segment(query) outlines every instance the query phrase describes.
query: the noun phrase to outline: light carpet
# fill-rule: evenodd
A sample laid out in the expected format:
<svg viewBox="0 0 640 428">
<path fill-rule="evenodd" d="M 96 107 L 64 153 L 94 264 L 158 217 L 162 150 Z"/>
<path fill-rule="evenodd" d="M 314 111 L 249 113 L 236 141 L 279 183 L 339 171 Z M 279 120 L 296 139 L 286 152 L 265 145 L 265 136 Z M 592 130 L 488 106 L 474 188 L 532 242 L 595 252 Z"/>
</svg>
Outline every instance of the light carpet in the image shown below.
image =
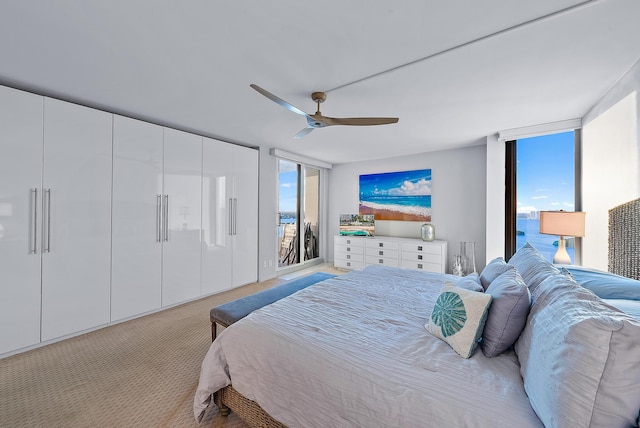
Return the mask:
<svg viewBox="0 0 640 428">
<path fill-rule="evenodd" d="M 201 424 L 197 424 L 192 413 L 193 396 L 197 385 L 202 360 L 210 345 L 210 331 L 209 310 L 213 307 L 285 282 L 279 278 L 265 282 L 252 284 L 52 344 L 0 360 L 0 427 L 26 427 L 192 427 L 243 428 L 248 426 L 234 414 L 223 418 L 212 405 Z M 343 273 L 328 265 L 322 265 L 311 271 L 324 271 L 336 274 Z"/>
</svg>

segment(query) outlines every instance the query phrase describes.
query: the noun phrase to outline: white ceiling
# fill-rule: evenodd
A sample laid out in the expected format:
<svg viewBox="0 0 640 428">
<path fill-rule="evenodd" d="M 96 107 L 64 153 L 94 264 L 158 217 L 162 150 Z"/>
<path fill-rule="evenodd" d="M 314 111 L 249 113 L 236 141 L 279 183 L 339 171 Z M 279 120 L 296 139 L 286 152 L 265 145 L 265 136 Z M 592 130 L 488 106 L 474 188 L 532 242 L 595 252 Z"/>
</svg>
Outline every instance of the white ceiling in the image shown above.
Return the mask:
<svg viewBox="0 0 640 428">
<path fill-rule="evenodd" d="M 0 83 L 249 146 L 275 147 L 332 163 L 390 157 L 484 143 L 484 137 L 502 130 L 579 118 L 640 58 L 640 0 L 503 0 L 395 1 L 367 0 L 310 2 L 295 0 L 262 1 L 166 0 L 32 0 L 3 2 L 0 11 Z M 306 125 L 305 119 L 273 103 L 249 87 L 253 82 L 311 114 L 316 110 L 309 94 L 314 91 L 328 91 L 328 98 L 321 108 L 323 114 L 334 117 L 399 116 L 399 124 L 367 127 L 337 126 L 316 130 L 298 141 L 291 138 Z"/>
</svg>

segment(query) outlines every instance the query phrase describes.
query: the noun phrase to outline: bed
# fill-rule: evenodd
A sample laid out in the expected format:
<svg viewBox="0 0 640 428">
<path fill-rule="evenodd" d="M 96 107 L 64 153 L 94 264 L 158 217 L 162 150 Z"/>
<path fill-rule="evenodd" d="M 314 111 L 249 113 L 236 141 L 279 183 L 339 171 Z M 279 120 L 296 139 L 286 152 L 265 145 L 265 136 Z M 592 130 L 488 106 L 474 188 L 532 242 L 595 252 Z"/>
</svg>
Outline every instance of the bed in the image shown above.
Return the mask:
<svg viewBox="0 0 640 428">
<path fill-rule="evenodd" d="M 381 266 L 372 266 L 318 283 L 254 312 L 223 331 L 212 344 L 204 360 L 194 401 L 194 416 L 199 420 L 211 404 L 213 395 L 254 426 L 325 427 L 384 427 L 453 426 L 460 427 L 637 426 L 640 409 L 640 322 L 598 298 L 546 261 L 528 244 L 507 263 L 500 259 L 493 260 L 477 277 L 464 278 Z M 463 330 L 472 325 L 461 351 L 455 333 L 444 338 L 445 324 L 434 335 L 434 314 L 441 313 L 443 297 L 457 294 L 469 308 Z M 512 312 L 496 312 L 507 300 Z M 475 303 L 479 296 L 489 295 L 489 303 Z M 498 333 L 498 346 L 489 335 Z"/>
</svg>

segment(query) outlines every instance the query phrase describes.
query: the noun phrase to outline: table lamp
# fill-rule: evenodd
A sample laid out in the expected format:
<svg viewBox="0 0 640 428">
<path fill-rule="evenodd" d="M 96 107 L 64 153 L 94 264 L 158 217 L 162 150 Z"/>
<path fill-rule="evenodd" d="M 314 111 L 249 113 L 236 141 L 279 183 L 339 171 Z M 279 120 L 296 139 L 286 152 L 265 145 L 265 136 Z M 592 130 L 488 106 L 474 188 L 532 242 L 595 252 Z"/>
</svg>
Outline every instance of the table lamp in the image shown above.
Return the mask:
<svg viewBox="0 0 640 428">
<path fill-rule="evenodd" d="M 553 259 L 553 263 L 560 264 L 570 264 L 571 260 L 569 255 L 566 250 L 566 243 L 564 236 L 583 237 L 585 229 L 585 212 L 572 212 L 560 210 L 561 211 L 540 211 L 540 224 L 539 233 L 544 234 L 557 235 L 561 238 L 558 242 L 558 249 Z"/>
</svg>

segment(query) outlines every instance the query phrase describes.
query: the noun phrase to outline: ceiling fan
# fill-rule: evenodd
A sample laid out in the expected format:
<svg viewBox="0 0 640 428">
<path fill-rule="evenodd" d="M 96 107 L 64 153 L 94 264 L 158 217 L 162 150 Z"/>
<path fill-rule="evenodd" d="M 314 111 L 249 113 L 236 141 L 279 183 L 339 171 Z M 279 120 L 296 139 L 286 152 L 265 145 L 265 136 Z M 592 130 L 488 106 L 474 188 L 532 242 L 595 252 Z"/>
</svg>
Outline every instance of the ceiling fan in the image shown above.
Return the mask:
<svg viewBox="0 0 640 428">
<path fill-rule="evenodd" d="M 320 111 L 320 104 L 326 100 L 326 94 L 323 92 L 313 92 L 311 95 L 312 100 L 317 103 L 317 109 L 316 113 L 311 115 L 285 101 L 255 84 L 249 84 L 253 89 L 276 103 L 293 112 L 306 117 L 308 125 L 294 136 L 295 139 L 301 138 L 308 134 L 315 129 L 336 125 L 365 126 L 390 124 L 398 122 L 398 118 L 371 117 L 351 118 L 334 118 L 322 115 Z"/>
</svg>

